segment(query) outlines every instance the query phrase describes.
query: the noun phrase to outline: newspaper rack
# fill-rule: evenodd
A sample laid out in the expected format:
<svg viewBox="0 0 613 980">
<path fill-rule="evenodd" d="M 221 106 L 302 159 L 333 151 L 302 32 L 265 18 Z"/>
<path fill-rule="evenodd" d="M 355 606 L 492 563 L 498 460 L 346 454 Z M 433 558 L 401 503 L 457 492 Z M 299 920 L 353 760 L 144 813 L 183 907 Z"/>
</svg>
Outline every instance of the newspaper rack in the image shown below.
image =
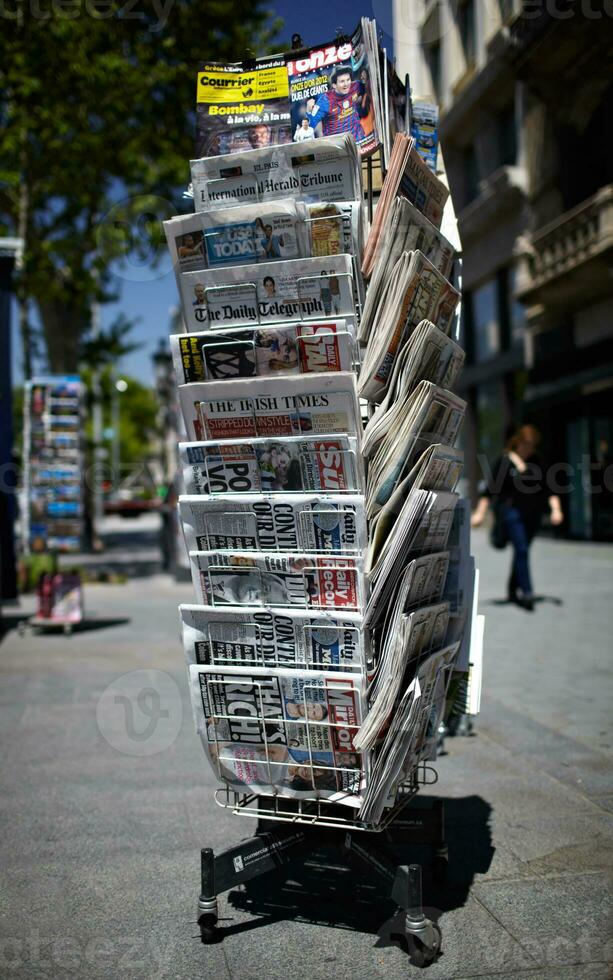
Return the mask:
<svg viewBox="0 0 613 980">
<path fill-rule="evenodd" d="M 262 686 L 255 698 L 257 668 L 272 669 L 293 667 L 326 671 L 309 641 L 295 642 L 284 660 L 258 633 L 257 616 L 275 606 L 286 616 L 327 614 L 339 621 L 345 613 L 361 617 L 360 663 L 334 663 L 338 678 L 350 685 L 353 677 L 363 698 L 377 675 L 369 656 L 370 635 L 366 621 L 368 590 L 363 578 L 364 564 L 350 554 L 318 553 L 305 568 L 305 552 L 293 555 L 302 561 L 294 593 L 266 581 L 273 573 L 258 566 L 241 547 L 220 549 L 206 536 L 210 552 L 189 552 L 195 586 L 210 622 L 198 635 L 203 651 L 188 653 L 191 673 L 199 666 L 198 691 L 207 690 L 204 723 L 197 719 L 198 731 L 213 763 L 219 783 L 214 798 L 220 808 L 258 821 L 254 836 L 215 854 L 211 848 L 201 849 L 201 888 L 198 906 L 198 923 L 203 943 L 212 943 L 223 937 L 218 925 L 218 896 L 265 873 L 278 871 L 325 842 L 339 850 L 341 863 L 355 862 L 379 877 L 403 915 L 399 931 L 406 940 L 413 964 L 424 967 L 436 959 L 442 939 L 438 925 L 425 917 L 422 906 L 421 867 L 416 864 L 398 866 L 385 851 L 385 844 L 400 839 L 405 843 L 432 845 L 435 877 L 443 877 L 447 863 L 442 800 L 422 801 L 418 796 L 419 785 L 434 785 L 438 774 L 427 762 L 435 757 L 438 715 L 454 671 L 450 644 L 442 651 L 423 638 L 423 646 L 411 661 L 416 673 L 407 694 L 415 697 L 394 728 L 390 715 L 374 722 L 370 741 L 355 737 L 361 751 L 351 742 L 346 754 L 322 751 L 313 726 L 334 726 L 331 714 L 325 721 L 304 710 L 290 719 L 285 705 L 271 714 L 270 701 L 264 706 Z M 318 323 L 319 330 L 335 318 L 348 317 L 350 339 L 362 315 L 364 292 L 361 267 L 353 253 L 343 272 L 295 278 L 290 293 L 291 312 L 284 324 Z M 236 314 L 240 322 L 218 327 L 220 332 L 245 328 L 283 326 L 261 313 L 255 271 L 241 272 L 246 281 L 210 285 L 204 289 L 193 318 L 211 334 L 217 331 L 216 305 L 226 297 L 247 293 L 254 309 Z M 242 736 L 229 722 L 236 716 L 209 692 L 223 681 L 224 668 L 255 670 L 249 681 L 244 670 L 239 684 L 252 684 L 249 705 L 257 734 L 243 753 Z M 255 449 L 248 476 L 249 487 L 230 489 L 227 472 L 216 478 L 215 467 L 223 468 L 213 454 L 194 460 L 194 481 L 212 497 L 232 493 L 266 492 L 272 487 L 255 486 L 259 471 Z M 327 606 L 316 581 L 321 559 L 332 569 L 356 571 L 351 605 Z M 411 541 L 414 546 L 404 557 L 407 562 L 425 552 L 450 550 L 447 543 L 454 507 L 450 507 Z M 359 163 L 366 175 L 365 202 L 368 218 L 373 219 L 374 166 L 379 166 L 382 179 L 391 153 L 387 129 L 374 165 L 371 154 Z M 328 248 L 358 237 L 350 213 L 312 215 L 300 220 L 309 226 L 311 242 L 319 222 L 337 220 L 338 230 Z M 271 439 L 265 425 L 260 433 L 254 399 L 241 395 L 241 409 L 250 422 L 250 435 L 227 439 L 226 444 Z M 343 492 L 365 494 L 362 461 L 352 449 L 342 450 L 343 468 L 352 471 Z M 375 797 L 366 797 L 374 760 L 387 764 L 389 755 L 374 756 L 372 746 L 380 747 L 388 725 L 391 729 L 390 741 L 396 750 L 392 766 L 370 784 Z M 221 610 L 255 607 L 241 621 L 241 650 L 235 653 L 234 640 L 224 633 Z M 255 366 L 243 375 L 252 380 L 260 377 L 254 341 L 235 335 L 240 377 L 245 361 Z M 432 603 L 448 606 L 440 616 L 457 617 L 456 633 L 461 634 L 460 582 L 448 594 L 432 596 Z M 323 316 L 317 316 L 308 302 L 310 287 L 323 276 L 337 281 L 326 292 Z M 308 453 L 299 458 L 302 485 L 296 493 L 328 492 L 307 483 L 317 461 Z M 417 671 L 433 650 L 449 657 L 428 661 L 421 697 Z M 286 725 L 281 752 L 272 752 L 270 745 L 279 743 L 267 726 L 272 723 L 278 734 L 282 720 Z M 252 201 L 260 202 L 259 182 L 255 175 L 247 177 Z M 228 341 L 207 341 L 221 364 Z M 220 177 L 204 181 L 203 199 L 223 184 Z M 295 338 L 300 352 L 326 333 Z M 234 763 L 248 761 L 258 778 L 248 778 Z M 217 438 L 207 427 L 203 411 L 200 429 L 211 446 Z M 351 344 L 353 371 L 360 367 L 360 346 Z M 373 415 L 373 403 L 362 400 L 359 415 Z M 237 578 L 249 567 L 250 582 L 239 587 Z M 384 80 L 385 85 L 389 64 L 379 45 Z M 293 768 L 301 768 L 300 783 L 289 784 Z M 301 49 L 302 40 L 294 34 L 291 47 Z M 360 435 L 340 428 L 334 430 L 356 439 Z M 220 577 L 231 572 L 235 580 L 225 584 Z M 292 741 L 291 724 L 303 730 Z M 310 436 L 301 426 L 290 435 Z M 317 624 L 318 633 L 335 627 Z M 207 380 L 213 376 L 208 364 L 204 364 Z M 254 230 L 250 241 L 257 254 Z M 411 803 L 410 818 L 403 814 Z M 414 605 L 425 605 L 423 596 Z M 331 736 L 325 746 L 336 744 Z"/>
</svg>

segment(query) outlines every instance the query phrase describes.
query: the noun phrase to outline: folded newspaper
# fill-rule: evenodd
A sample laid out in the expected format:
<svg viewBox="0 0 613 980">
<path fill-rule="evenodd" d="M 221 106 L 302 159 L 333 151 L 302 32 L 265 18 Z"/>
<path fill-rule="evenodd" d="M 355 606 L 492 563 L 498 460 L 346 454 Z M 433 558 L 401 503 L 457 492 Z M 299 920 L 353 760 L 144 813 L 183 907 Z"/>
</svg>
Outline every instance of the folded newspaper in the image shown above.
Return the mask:
<svg viewBox="0 0 613 980">
<path fill-rule="evenodd" d="M 420 252 L 402 253 L 391 273 L 375 314 L 376 328 L 371 332 L 363 359 L 359 390 L 362 397 L 378 403 L 384 398 L 391 380 L 397 356 L 419 323 L 425 319 L 434 323 L 445 334 L 450 334 L 460 294 Z"/>
<path fill-rule="evenodd" d="M 337 319 L 287 324 L 272 324 L 264 329 L 245 327 L 170 336 L 170 343 L 176 379 L 179 384 L 209 380 L 307 373 L 318 373 L 353 370 L 359 356 L 352 321 Z"/>
<path fill-rule="evenodd" d="M 354 743 L 361 751 L 374 747 L 381 733 L 387 728 L 400 694 L 408 665 L 435 649 L 439 649 L 445 641 L 449 622 L 449 605 L 443 602 L 420 608 L 395 617 L 392 623 L 393 631 L 384 638 L 382 650 L 379 654 L 375 675 L 368 692 L 369 710 L 366 718 L 355 738 Z"/>
<path fill-rule="evenodd" d="M 306 554 L 230 552 L 189 552 L 193 584 L 200 601 L 207 605 L 232 605 L 296 606 L 302 608 L 337 609 L 361 611 L 365 600 L 362 561 L 358 558 Z"/>
<path fill-rule="evenodd" d="M 181 272 L 179 282 L 184 320 L 188 333 L 252 324 L 262 325 L 290 320 L 321 320 L 321 318 L 355 317 L 358 288 L 351 255 L 340 255 L 294 260 L 281 263 L 271 262 L 210 270 Z"/>
<path fill-rule="evenodd" d="M 396 198 L 389 211 L 382 229 L 377 251 L 377 255 L 369 285 L 360 324 L 360 340 L 366 343 L 371 333 L 382 293 L 397 262 L 403 252 L 420 251 L 448 281 L 451 276 L 455 252 L 452 245 L 442 234 L 417 208 L 404 198 Z"/>
<path fill-rule="evenodd" d="M 179 608 L 185 656 L 188 663 L 205 665 L 295 669 L 313 669 L 358 672 L 364 672 L 370 653 L 367 634 L 361 629 L 361 617 L 356 613 L 344 611 L 341 618 L 319 610 L 243 608 L 235 609 L 181 604 Z"/>
<path fill-rule="evenodd" d="M 362 266 L 362 273 L 369 278 L 372 273 L 387 216 L 397 195 L 403 196 L 428 218 L 436 228 L 440 228 L 445 203 L 449 195 L 449 190 L 445 185 L 430 169 L 417 150 L 414 139 L 399 132 L 395 137 L 387 171 L 365 249 Z"/>
<path fill-rule="evenodd" d="M 337 672 L 263 669 L 243 670 L 193 665 L 190 669 L 190 685 L 195 722 L 218 778 L 244 791 L 269 792 L 296 798 L 316 797 L 356 807 L 360 805 L 365 783 L 365 762 L 353 747 L 353 738 L 361 722 L 364 696 L 362 680 L 359 676 Z"/>
<path fill-rule="evenodd" d="M 419 664 L 414 677 L 405 689 L 371 769 L 359 817 L 366 822 L 378 823 L 385 808 L 393 805 L 398 787 L 415 768 L 423 755 L 424 748 L 438 727 L 445 702 L 445 695 L 451 674 L 452 666 L 458 651 L 458 644 L 454 643 L 430 654 Z"/>
<path fill-rule="evenodd" d="M 422 380 L 404 402 L 402 412 L 395 416 L 394 427 L 387 430 L 371 452 L 367 484 L 367 511 L 369 517 L 374 517 L 390 498 L 422 453 L 431 445 L 438 443 L 453 447 L 464 415 L 466 403 L 452 392 Z"/>
<path fill-rule="evenodd" d="M 331 493 L 348 492 L 364 492 L 364 478 L 362 460 L 358 452 L 357 439 L 342 434 L 321 439 L 314 439 L 302 436 L 273 439 L 229 440 L 222 442 L 179 443 L 179 455 L 185 489 L 187 494 L 214 494 L 257 493 L 274 491 L 291 492 L 327 491 Z"/>
<path fill-rule="evenodd" d="M 210 156 L 190 162 L 195 212 L 214 208 L 231 207 L 245 203 L 259 203 L 289 197 L 308 203 L 361 200 L 362 194 L 361 170 L 355 142 L 350 133 L 340 133 L 315 140 L 303 141 L 299 144 L 273 145 L 220 156 Z"/>
<path fill-rule="evenodd" d="M 303 434 L 317 436 L 340 432 L 359 439 L 362 427 L 354 373 L 338 372 L 333 374 L 305 375 L 298 377 L 263 378 L 248 380 L 202 382 L 179 386 L 179 398 L 188 435 L 190 440 L 287 436 Z"/>
<path fill-rule="evenodd" d="M 215 550 L 268 551 L 349 554 L 361 555 L 366 545 L 366 524 L 363 496 L 271 493 L 273 494 L 260 494 L 234 495 L 230 501 L 218 496 L 179 496 L 179 511 L 188 551 Z"/>
</svg>

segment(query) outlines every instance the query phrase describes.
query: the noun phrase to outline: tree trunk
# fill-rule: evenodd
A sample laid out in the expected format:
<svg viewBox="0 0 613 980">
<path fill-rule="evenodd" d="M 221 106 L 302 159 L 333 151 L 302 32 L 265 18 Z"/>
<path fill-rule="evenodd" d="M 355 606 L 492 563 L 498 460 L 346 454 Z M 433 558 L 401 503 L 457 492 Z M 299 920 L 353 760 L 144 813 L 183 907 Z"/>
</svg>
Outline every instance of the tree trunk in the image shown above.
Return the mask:
<svg viewBox="0 0 613 980">
<path fill-rule="evenodd" d="M 37 298 L 36 302 L 39 311 L 47 353 L 49 368 L 52 373 L 65 374 L 73 374 L 78 372 L 82 337 L 88 325 L 88 320 L 81 309 L 72 309 L 61 302 Z"/>
</svg>

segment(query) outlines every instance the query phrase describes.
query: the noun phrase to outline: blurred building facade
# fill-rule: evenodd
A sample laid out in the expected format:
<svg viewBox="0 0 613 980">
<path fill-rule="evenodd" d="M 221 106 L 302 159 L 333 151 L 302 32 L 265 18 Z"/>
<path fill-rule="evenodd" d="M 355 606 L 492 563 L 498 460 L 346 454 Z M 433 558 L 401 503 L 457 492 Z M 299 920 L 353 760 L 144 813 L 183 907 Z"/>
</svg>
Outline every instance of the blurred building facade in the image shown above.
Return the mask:
<svg viewBox="0 0 613 980">
<path fill-rule="evenodd" d="M 520 422 L 535 423 L 543 434 L 545 456 L 557 465 L 550 477 L 573 492 L 562 493 L 568 535 L 581 538 L 613 539 L 613 495 L 605 484 L 605 470 L 613 460 L 613 20 L 603 4 L 555 0 L 394 0 L 395 51 L 399 73 L 409 72 L 413 93 L 434 95 L 441 108 L 440 136 L 463 248 L 464 336 L 467 358 L 461 390 L 469 405 L 465 442 L 470 490 L 476 495 L 485 457 L 491 463 L 500 452 L 510 430 Z"/>
</svg>

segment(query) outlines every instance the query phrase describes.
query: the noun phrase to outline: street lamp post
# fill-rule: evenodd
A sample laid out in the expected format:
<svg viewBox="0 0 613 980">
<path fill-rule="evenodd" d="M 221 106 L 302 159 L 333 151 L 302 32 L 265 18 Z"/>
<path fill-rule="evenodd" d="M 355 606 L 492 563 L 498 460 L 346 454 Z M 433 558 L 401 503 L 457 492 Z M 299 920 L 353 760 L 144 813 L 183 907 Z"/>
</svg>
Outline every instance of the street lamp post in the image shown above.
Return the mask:
<svg viewBox="0 0 613 980">
<path fill-rule="evenodd" d="M 120 439 L 120 394 L 124 392 L 128 389 L 128 384 L 123 378 L 117 378 L 112 390 L 112 427 L 113 431 L 112 458 L 113 478 L 115 494 L 118 494 L 120 482 L 121 452 Z"/>
</svg>

